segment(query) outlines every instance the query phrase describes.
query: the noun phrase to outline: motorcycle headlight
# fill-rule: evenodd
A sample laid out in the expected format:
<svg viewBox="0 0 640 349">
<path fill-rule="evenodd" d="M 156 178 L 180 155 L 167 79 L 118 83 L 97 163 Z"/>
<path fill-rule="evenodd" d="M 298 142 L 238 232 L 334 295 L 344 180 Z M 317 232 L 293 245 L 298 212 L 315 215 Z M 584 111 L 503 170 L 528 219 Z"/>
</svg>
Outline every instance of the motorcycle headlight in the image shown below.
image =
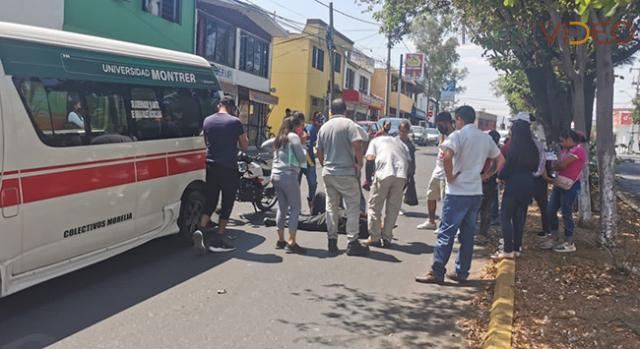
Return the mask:
<svg viewBox="0 0 640 349">
<path fill-rule="evenodd" d="M 243 162 L 238 162 L 238 170 L 240 173 L 244 173 L 247 172 L 248 168 L 248 167 L 247 163 Z"/>
</svg>

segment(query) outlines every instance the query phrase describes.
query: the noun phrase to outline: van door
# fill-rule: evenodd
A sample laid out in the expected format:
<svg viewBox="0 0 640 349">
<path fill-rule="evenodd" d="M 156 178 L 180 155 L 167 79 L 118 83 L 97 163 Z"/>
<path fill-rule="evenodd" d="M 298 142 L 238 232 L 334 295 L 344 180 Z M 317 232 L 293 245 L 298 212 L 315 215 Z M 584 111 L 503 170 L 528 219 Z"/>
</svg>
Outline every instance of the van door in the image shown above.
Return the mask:
<svg viewBox="0 0 640 349">
<path fill-rule="evenodd" d="M 0 242 L 0 264 L 4 264 L 5 262 L 14 258 L 22 252 L 21 243 L 22 236 L 21 235 L 22 230 L 21 217 L 21 196 L 19 180 L 19 173 L 16 167 L 8 164 L 15 164 L 16 161 L 9 161 L 9 156 L 13 156 L 12 160 L 18 155 L 14 150 L 13 154 L 8 153 L 15 147 L 11 146 L 13 141 L 11 132 L 6 131 L 13 128 L 13 120 L 7 117 L 12 114 L 9 108 L 12 103 L 8 103 L 6 91 L 9 81 L 4 74 L 1 62 L 0 63 Z M 7 273 L 12 274 L 14 269 L 12 265 L 8 265 Z"/>
<path fill-rule="evenodd" d="M 24 131 L 16 145 L 21 151 L 21 187 L 23 195 L 22 215 L 23 223 L 23 256 L 19 272 L 25 272 L 48 266 L 111 247 L 128 239 L 130 232 L 134 230 L 134 218 L 136 198 L 135 185 L 135 169 L 133 139 L 127 136 L 128 126 L 125 94 L 108 84 L 50 79 L 25 78 L 16 80 L 16 86 L 23 96 L 29 114 L 25 115 L 25 108 L 15 113 Z M 84 123 L 83 128 L 69 122 L 72 111 L 76 122 Z"/>
</svg>

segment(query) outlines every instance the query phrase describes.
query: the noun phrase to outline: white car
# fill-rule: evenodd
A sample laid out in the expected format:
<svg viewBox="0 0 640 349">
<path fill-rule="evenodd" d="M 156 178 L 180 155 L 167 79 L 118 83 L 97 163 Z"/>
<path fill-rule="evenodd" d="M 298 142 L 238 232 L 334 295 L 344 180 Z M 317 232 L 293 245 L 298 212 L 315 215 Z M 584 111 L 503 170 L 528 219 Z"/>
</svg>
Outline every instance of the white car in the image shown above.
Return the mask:
<svg viewBox="0 0 640 349">
<path fill-rule="evenodd" d="M 424 145 L 426 145 L 427 141 L 427 136 L 425 132 L 425 128 L 421 126 L 411 126 L 411 131 L 410 136 L 412 140 L 415 144 L 423 146 Z"/>
<path fill-rule="evenodd" d="M 426 139 L 426 144 L 429 145 L 437 145 L 439 141 L 440 135 L 439 131 L 435 128 L 427 128 L 425 129 Z"/>
</svg>

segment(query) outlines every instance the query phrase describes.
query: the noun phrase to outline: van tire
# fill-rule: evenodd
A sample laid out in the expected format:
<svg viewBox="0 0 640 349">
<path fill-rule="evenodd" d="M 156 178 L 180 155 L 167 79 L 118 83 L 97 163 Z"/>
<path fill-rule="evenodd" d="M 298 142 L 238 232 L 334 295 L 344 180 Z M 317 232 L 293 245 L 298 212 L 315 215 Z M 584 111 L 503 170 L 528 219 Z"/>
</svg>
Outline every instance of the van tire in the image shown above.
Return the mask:
<svg viewBox="0 0 640 349">
<path fill-rule="evenodd" d="M 198 189 L 191 190 L 184 196 L 181 204 L 180 215 L 178 222 L 180 230 L 179 234 L 182 240 L 188 243 L 192 244 L 192 234 L 198 227 L 201 215 L 202 215 L 205 209 L 207 202 L 205 195 Z"/>
</svg>

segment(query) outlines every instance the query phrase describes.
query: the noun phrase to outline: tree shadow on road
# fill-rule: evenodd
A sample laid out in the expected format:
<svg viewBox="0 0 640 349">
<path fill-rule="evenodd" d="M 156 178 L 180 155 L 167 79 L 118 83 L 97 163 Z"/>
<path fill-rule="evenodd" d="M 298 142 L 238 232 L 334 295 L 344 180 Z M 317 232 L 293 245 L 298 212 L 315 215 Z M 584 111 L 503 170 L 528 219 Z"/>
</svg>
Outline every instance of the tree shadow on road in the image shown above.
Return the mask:
<svg viewBox="0 0 640 349">
<path fill-rule="evenodd" d="M 265 238 L 259 235 L 242 232 L 234 243 L 237 250 L 231 253 L 198 255 L 175 235 L 155 240 L 105 261 L 35 286 L 0 300 L 0 348 L 15 349 L 39 348 L 52 344 L 178 285 L 231 259 L 238 259 L 263 263 L 282 263 L 282 257 L 274 254 L 258 254 L 251 252 L 253 248 L 263 243 Z"/>
<path fill-rule="evenodd" d="M 457 292 L 453 289 L 439 286 L 425 287 L 424 291 L 401 297 L 364 291 L 341 284 L 330 284 L 317 292 L 309 289 L 292 295 L 312 301 L 328 304 L 330 310 L 322 314 L 326 320 L 320 322 L 294 322 L 283 319 L 277 320 L 281 323 L 293 326 L 301 333 L 294 341 L 315 347 L 382 348 L 457 348 L 464 347 L 465 342 L 456 326 L 455 321 L 470 315 L 474 308 L 468 304 L 471 298 L 468 293 Z M 323 335 L 323 332 L 330 332 L 336 335 Z"/>
</svg>

